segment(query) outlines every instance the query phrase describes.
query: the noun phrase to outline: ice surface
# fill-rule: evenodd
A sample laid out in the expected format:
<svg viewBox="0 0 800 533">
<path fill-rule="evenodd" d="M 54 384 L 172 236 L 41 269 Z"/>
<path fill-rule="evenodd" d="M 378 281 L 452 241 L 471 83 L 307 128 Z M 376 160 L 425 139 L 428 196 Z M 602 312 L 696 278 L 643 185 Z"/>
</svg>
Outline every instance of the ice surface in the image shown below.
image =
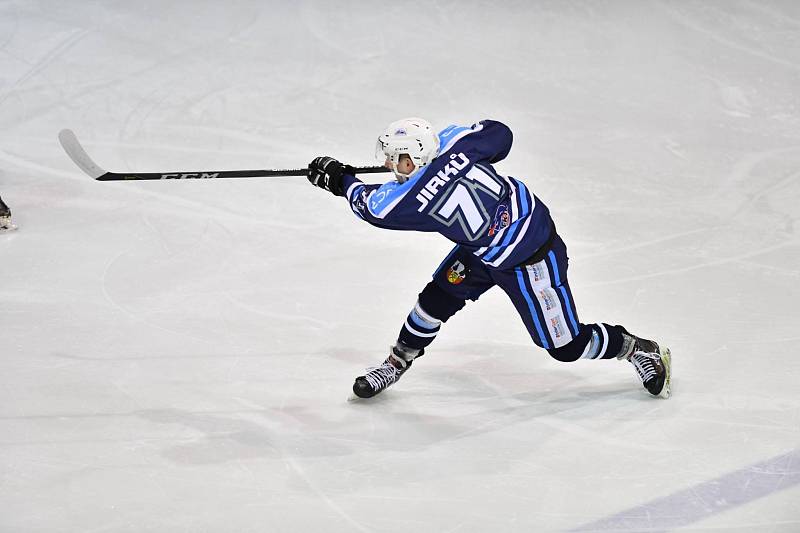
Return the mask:
<svg viewBox="0 0 800 533">
<path fill-rule="evenodd" d="M 789 1 L 406 2 L 160 1 L 69 2 L 9 0 L 0 4 L 0 190 L 21 229 L 0 235 L 0 531 L 244 531 L 407 532 L 719 530 L 800 531 L 800 426 L 798 298 L 800 294 L 800 3 Z M 378 230 L 356 220 L 343 201 L 311 187 L 303 178 L 123 183 L 95 183 L 66 158 L 55 136 L 62 127 L 73 128 L 97 163 L 114 171 L 296 167 L 323 153 L 357 164 L 371 164 L 375 136 L 391 119 L 421 115 L 440 126 L 492 117 L 511 125 L 516 145 L 498 170 L 522 179 L 549 205 L 571 253 L 570 281 L 583 320 L 618 323 L 669 344 L 675 359 L 674 398 L 653 400 L 640 388 L 630 365 L 612 361 L 559 364 L 534 346 L 504 294 L 494 290 L 449 321 L 434 345 L 395 388 L 371 402 L 346 403 L 353 376 L 384 357 L 414 299 L 450 246 L 440 236 Z"/>
</svg>

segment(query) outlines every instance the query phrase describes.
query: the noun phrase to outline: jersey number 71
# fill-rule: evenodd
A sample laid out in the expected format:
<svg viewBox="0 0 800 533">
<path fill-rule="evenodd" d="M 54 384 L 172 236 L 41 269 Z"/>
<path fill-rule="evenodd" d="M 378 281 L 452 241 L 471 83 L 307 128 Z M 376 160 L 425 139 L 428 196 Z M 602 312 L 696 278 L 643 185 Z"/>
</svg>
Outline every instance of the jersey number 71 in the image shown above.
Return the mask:
<svg viewBox="0 0 800 533">
<path fill-rule="evenodd" d="M 477 240 L 486 234 L 491 218 L 484 201 L 479 193 L 481 192 L 494 202 L 500 199 L 504 191 L 504 183 L 492 173 L 478 165 L 474 165 L 463 178 L 451 181 L 443 196 L 432 208 L 430 215 L 438 221 L 449 227 L 458 222 L 466 238 L 471 241 Z"/>
</svg>

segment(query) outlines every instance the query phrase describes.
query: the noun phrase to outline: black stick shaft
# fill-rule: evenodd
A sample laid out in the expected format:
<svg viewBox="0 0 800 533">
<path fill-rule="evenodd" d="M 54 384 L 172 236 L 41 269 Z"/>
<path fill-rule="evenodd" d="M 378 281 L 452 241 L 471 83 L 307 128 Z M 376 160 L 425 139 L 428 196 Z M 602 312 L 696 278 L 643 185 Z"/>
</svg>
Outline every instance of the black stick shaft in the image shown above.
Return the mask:
<svg viewBox="0 0 800 533">
<path fill-rule="evenodd" d="M 306 176 L 307 169 L 256 169 L 254 170 L 210 170 L 186 172 L 186 171 L 162 173 L 124 173 L 106 172 L 94 179 L 100 181 L 160 180 L 177 179 L 206 179 L 239 178 L 281 177 Z M 373 167 L 355 167 L 357 174 L 389 172 L 388 168 L 377 166 Z"/>
</svg>

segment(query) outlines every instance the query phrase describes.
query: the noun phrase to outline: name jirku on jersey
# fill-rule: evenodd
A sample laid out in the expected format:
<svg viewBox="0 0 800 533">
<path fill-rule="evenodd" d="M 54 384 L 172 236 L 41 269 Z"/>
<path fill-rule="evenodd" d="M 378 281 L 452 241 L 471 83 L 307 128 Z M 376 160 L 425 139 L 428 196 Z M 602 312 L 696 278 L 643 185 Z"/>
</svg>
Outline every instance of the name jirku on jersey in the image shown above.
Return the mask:
<svg viewBox="0 0 800 533">
<path fill-rule="evenodd" d="M 418 209 L 418 212 L 422 212 L 429 202 L 439 192 L 440 188 L 446 184 L 471 162 L 464 153 L 450 155 L 451 161 L 441 170 L 427 181 L 416 198 L 421 204 Z"/>
</svg>

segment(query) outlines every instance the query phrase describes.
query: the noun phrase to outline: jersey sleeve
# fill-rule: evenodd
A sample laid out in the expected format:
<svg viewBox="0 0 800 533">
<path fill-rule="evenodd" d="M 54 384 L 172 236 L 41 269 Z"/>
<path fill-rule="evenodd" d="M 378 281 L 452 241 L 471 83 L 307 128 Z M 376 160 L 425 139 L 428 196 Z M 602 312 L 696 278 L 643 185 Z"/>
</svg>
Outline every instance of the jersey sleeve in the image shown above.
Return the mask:
<svg viewBox="0 0 800 533">
<path fill-rule="evenodd" d="M 509 127 L 499 121 L 489 120 L 484 120 L 475 125 L 483 128 L 472 134 L 474 143 L 478 150 L 480 159 L 485 159 L 491 164 L 496 163 L 506 158 L 510 151 L 513 141 L 513 135 Z"/>
<path fill-rule="evenodd" d="M 450 125 L 439 133 L 441 146 L 440 157 L 451 151 L 464 151 L 469 153 L 471 161 L 485 161 L 492 165 L 506 158 L 513 142 L 513 136 L 511 130 L 504 124 L 498 121 L 487 119 L 474 124 L 470 127 Z"/>
<path fill-rule="evenodd" d="M 382 184 L 366 184 L 354 176 L 344 175 L 344 182 L 345 197 L 356 216 L 374 226 L 388 229 L 426 231 L 436 231 L 430 225 L 429 217 L 425 216 L 417 210 L 416 206 L 412 204 L 409 194 L 414 182 L 408 181 L 403 184 L 393 181 Z"/>
</svg>

